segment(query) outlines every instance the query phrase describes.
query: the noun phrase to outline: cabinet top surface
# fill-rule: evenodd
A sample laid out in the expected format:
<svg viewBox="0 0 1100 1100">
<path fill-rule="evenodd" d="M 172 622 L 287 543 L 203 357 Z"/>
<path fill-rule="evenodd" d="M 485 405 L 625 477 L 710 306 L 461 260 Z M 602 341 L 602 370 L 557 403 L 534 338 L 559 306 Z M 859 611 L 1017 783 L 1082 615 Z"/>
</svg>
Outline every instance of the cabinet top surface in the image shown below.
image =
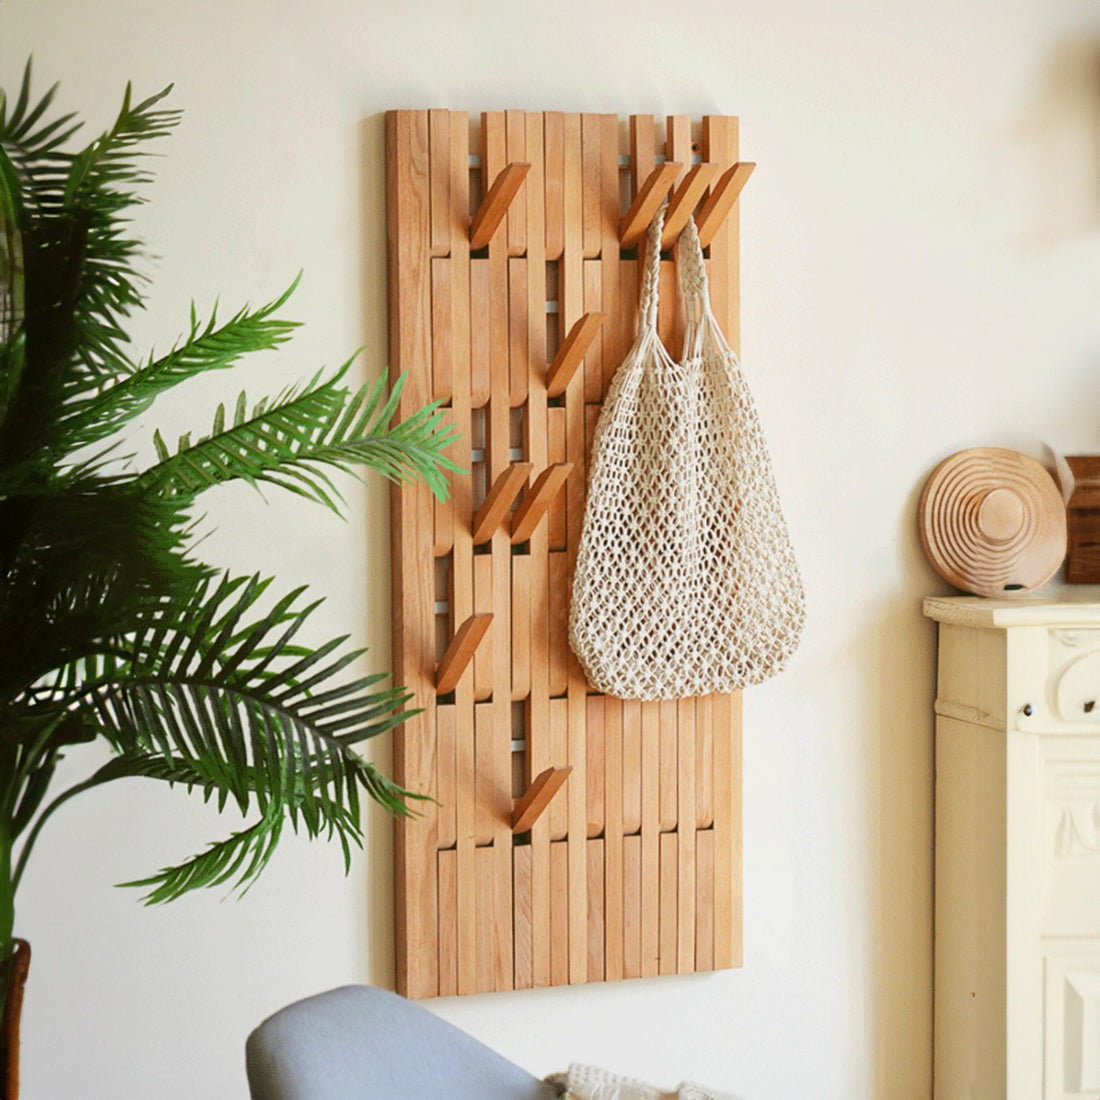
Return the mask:
<svg viewBox="0 0 1100 1100">
<path fill-rule="evenodd" d="M 1040 593 L 1002 599 L 991 599 L 973 596 L 927 597 L 923 602 L 924 615 L 936 621 L 974 627 L 999 628 L 1014 626 L 1085 625 L 1100 627 L 1100 586 L 1049 586 Z"/>
</svg>

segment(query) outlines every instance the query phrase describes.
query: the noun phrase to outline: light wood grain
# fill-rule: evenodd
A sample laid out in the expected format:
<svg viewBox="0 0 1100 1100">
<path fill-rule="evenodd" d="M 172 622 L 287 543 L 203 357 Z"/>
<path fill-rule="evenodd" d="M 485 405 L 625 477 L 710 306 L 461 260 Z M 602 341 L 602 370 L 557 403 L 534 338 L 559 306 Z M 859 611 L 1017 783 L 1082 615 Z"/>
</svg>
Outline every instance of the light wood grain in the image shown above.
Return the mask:
<svg viewBox="0 0 1100 1100">
<path fill-rule="evenodd" d="M 590 695 L 587 699 L 586 743 L 587 759 L 586 808 L 588 838 L 600 837 L 604 829 L 604 776 L 606 756 L 606 748 L 604 726 L 605 698 L 601 695 Z"/>
<path fill-rule="evenodd" d="M 564 115 L 560 112 L 546 112 L 543 116 L 545 131 L 545 202 L 543 220 L 545 227 L 544 260 L 555 261 L 560 259 L 564 247 L 565 225 L 563 193 L 564 187 Z"/>
<path fill-rule="evenodd" d="M 754 162 L 739 162 L 725 170 L 717 180 L 701 209 L 697 221 L 697 229 L 701 247 L 708 248 L 737 200 L 756 166 Z"/>
<path fill-rule="evenodd" d="M 531 988 L 533 983 L 532 926 L 532 865 L 530 845 L 516 845 L 512 850 L 514 874 L 513 883 L 514 909 L 514 984 L 516 989 Z"/>
<path fill-rule="evenodd" d="M 505 112 L 506 124 L 506 150 L 507 160 L 512 163 L 523 162 L 526 155 L 526 132 L 525 111 L 512 109 Z M 527 243 L 526 225 L 527 227 L 526 204 L 519 201 L 513 201 L 508 208 L 507 251 L 509 256 L 516 257 L 522 256 L 526 253 Z"/>
<path fill-rule="evenodd" d="M 652 977 L 658 973 L 659 948 L 659 845 L 660 825 L 659 804 L 660 782 L 660 703 L 642 703 L 641 806 L 641 956 L 642 977 Z"/>
<path fill-rule="evenodd" d="M 641 836 L 636 834 L 623 836 L 623 977 L 628 978 L 642 977 L 641 915 L 642 911 L 641 882 L 642 870 Z"/>
<path fill-rule="evenodd" d="M 683 165 L 676 163 L 665 163 L 653 169 L 625 215 L 620 222 L 620 243 L 623 249 L 639 245 L 661 204 L 670 192 Z"/>
<path fill-rule="evenodd" d="M 605 881 L 604 866 L 604 841 L 600 839 L 589 839 L 585 844 L 587 867 L 587 981 L 603 981 L 605 976 L 604 947 L 605 937 L 604 888 Z"/>
<path fill-rule="evenodd" d="M 573 325 L 561 345 L 547 373 L 547 392 L 549 397 L 557 397 L 565 392 L 596 338 L 606 318 L 605 313 L 585 313 Z"/>
<path fill-rule="evenodd" d="M 695 716 L 694 699 L 684 699 L 677 702 L 678 738 L 678 955 L 677 970 L 682 973 L 693 971 L 695 962 L 695 902 L 696 880 L 695 845 Z"/>
<path fill-rule="evenodd" d="M 573 468 L 571 463 L 556 463 L 544 469 L 528 492 L 523 497 L 512 518 L 511 538 L 513 545 L 530 540 L 555 496 L 563 487 Z M 542 436 L 540 450 L 544 455 L 547 449 L 546 436 L 546 413 L 544 408 L 538 433 Z"/>
<path fill-rule="evenodd" d="M 606 695 L 604 720 L 605 756 L 605 906 L 606 928 L 605 965 L 607 980 L 619 980 L 624 976 L 623 913 L 623 829 L 622 806 L 623 780 L 623 701 Z"/>
<path fill-rule="evenodd" d="M 444 695 L 453 692 L 492 623 L 494 616 L 490 613 L 469 615 L 456 632 L 439 664 L 436 681 L 436 689 L 439 694 Z"/>
<path fill-rule="evenodd" d="M 475 515 L 472 534 L 473 545 L 481 545 L 489 541 L 509 515 L 514 501 L 522 490 L 533 468 L 530 463 L 512 463 L 504 469 L 494 481 L 487 496 Z"/>
<path fill-rule="evenodd" d="M 678 839 L 676 833 L 660 833 L 660 904 L 659 927 L 659 974 L 675 974 L 678 969 L 678 894 L 679 888 L 678 865 Z"/>
<path fill-rule="evenodd" d="M 529 556 L 524 555 L 512 557 L 512 631 L 511 635 L 512 655 L 512 699 L 517 701 L 529 697 L 531 689 L 531 573 Z"/>
<path fill-rule="evenodd" d="M 457 899 L 458 895 L 457 868 L 457 853 L 453 847 L 438 851 L 438 906 L 439 947 L 438 956 L 439 980 L 438 992 L 440 996 L 456 995 L 458 991 Z"/>
<path fill-rule="evenodd" d="M 669 249 L 676 242 L 707 188 L 719 171 L 716 165 L 702 163 L 693 166 L 674 190 L 670 198 L 662 235 L 662 248 Z"/>
</svg>

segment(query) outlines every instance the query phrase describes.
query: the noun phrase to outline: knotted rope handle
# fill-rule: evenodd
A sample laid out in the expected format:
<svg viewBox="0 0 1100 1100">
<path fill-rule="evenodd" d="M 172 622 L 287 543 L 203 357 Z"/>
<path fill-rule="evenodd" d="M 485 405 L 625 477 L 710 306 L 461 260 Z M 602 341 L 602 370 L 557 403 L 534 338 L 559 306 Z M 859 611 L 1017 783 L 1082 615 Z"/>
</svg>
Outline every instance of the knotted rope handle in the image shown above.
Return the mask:
<svg viewBox="0 0 1100 1100">
<path fill-rule="evenodd" d="M 640 331 L 656 333 L 659 299 L 660 245 L 668 200 L 664 199 L 647 232 L 646 259 L 639 313 Z"/>
</svg>

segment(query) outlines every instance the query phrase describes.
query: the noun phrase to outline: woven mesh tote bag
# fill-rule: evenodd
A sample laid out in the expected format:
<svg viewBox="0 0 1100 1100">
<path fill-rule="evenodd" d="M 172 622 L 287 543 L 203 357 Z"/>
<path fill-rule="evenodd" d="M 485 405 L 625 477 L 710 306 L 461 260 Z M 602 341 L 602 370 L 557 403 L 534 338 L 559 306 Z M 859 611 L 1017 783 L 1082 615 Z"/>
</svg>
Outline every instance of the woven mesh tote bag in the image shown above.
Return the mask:
<svg viewBox="0 0 1100 1100">
<path fill-rule="evenodd" d="M 805 619 L 804 593 L 756 410 L 737 359 L 711 312 L 703 255 L 693 220 L 685 229 L 678 246 L 679 273 L 687 319 L 682 360 L 674 363 L 657 335 L 658 279 L 664 207 L 649 228 L 637 334 L 632 348 L 614 376 L 596 429 L 583 528 L 574 577 L 569 627 L 570 643 L 594 689 L 625 699 L 670 699 L 737 690 L 778 673 L 797 646 Z"/>
</svg>

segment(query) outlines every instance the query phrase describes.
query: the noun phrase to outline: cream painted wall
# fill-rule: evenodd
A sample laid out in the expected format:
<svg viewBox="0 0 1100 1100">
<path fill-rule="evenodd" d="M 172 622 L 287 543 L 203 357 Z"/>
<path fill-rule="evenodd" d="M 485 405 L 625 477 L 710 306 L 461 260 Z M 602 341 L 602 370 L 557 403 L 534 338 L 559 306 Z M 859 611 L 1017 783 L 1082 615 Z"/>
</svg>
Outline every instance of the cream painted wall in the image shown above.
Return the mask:
<svg viewBox="0 0 1100 1100">
<path fill-rule="evenodd" d="M 183 326 L 191 296 L 203 307 L 271 297 L 304 267 L 292 311 L 306 326 L 287 354 L 250 371 L 252 389 L 299 377 L 365 343 L 364 375 L 385 364 L 382 111 L 422 106 L 741 114 L 743 155 L 760 163 L 743 202 L 743 354 L 768 434 L 808 589 L 811 621 L 789 673 L 747 695 L 744 758 L 745 967 L 738 972 L 440 1001 L 431 1007 L 539 1075 L 585 1059 L 668 1084 L 688 1075 L 758 1100 L 922 1100 L 930 1095 L 933 632 L 918 611 L 922 594 L 945 589 L 922 561 L 914 526 L 915 495 L 935 462 L 966 445 L 1001 444 L 1040 454 L 1043 440 L 1068 450 L 1100 448 L 1100 5 L 1093 0 L 836 0 L 558 1 L 553 5 L 405 0 L 0 0 L 0 77 L 9 89 L 32 51 L 41 87 L 60 78 L 62 104 L 105 126 L 129 77 L 143 95 L 175 80 L 174 103 L 187 109 L 138 224 L 154 255 L 150 310 L 135 326 L 141 340 L 168 344 Z M 25 1014 L 24 1094 L 28 1100 L 182 1100 L 245 1097 L 242 1044 L 252 1025 L 285 1002 L 339 983 L 392 981 L 390 823 L 372 813 L 367 850 L 345 880 L 337 850 L 288 842 L 263 881 L 241 902 L 212 891 L 151 912 L 112 885 L 192 852 L 227 826 L 184 795 L 137 784 L 75 801 L 45 835 L 19 902 L 18 926 L 36 948 Z M 210 506 L 209 557 L 240 569 L 271 570 L 329 596 L 318 637 L 349 631 L 371 644 L 370 668 L 387 667 L 389 606 L 385 492 L 351 487 L 348 523 L 284 500 L 227 491 Z M 218 386 L 183 394 L 152 419 L 170 428 L 207 422 Z"/>
</svg>

